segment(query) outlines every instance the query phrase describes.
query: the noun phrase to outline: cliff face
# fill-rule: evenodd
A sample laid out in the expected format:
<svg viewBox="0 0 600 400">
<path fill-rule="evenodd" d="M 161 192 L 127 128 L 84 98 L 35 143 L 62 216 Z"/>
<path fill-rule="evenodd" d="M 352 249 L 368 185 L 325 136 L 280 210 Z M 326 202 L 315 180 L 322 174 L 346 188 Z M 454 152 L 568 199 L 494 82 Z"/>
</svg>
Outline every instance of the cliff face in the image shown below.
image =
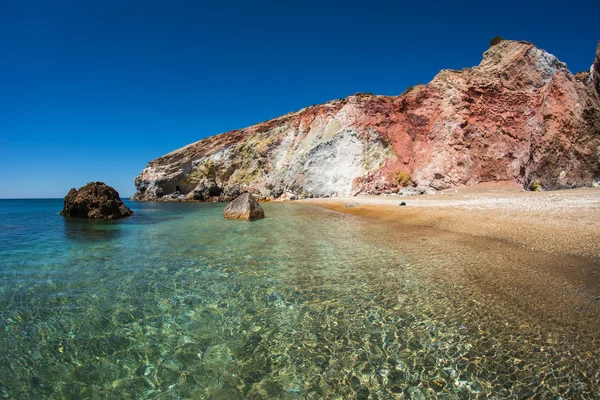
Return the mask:
<svg viewBox="0 0 600 400">
<path fill-rule="evenodd" d="M 438 190 L 481 182 L 514 180 L 527 187 L 540 186 L 548 190 L 590 185 L 600 177 L 600 44 L 592 70 L 583 77 L 574 77 L 556 57 L 526 42 L 502 41 L 486 51 L 479 66 L 460 71 L 442 70 L 428 85 L 420 85 L 394 97 L 359 94 L 308 108 L 247 128 L 210 137 L 151 161 L 135 180 L 137 200 L 175 199 L 226 200 L 243 190 L 251 191 L 262 198 L 279 198 L 282 194 L 314 197 L 407 191 Z"/>
<path fill-rule="evenodd" d="M 594 63 L 591 68 L 590 75 L 590 82 L 594 87 L 599 96 L 600 94 L 600 40 L 598 43 Z"/>
</svg>

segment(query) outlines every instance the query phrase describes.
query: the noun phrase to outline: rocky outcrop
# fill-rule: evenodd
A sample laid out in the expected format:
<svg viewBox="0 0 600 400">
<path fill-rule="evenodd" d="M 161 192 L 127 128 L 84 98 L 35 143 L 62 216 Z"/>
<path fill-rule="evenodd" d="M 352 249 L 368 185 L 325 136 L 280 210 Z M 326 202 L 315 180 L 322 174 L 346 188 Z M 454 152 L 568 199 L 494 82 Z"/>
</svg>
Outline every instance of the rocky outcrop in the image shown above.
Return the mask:
<svg viewBox="0 0 600 400">
<path fill-rule="evenodd" d="M 590 70 L 590 78 L 591 82 L 595 89 L 598 95 L 600 96 L 600 42 L 599 40 L 596 52 L 594 64 L 592 66 Z"/>
<path fill-rule="evenodd" d="M 64 198 L 64 207 L 60 214 L 64 216 L 94 219 L 116 219 L 126 217 L 134 214 L 121 200 L 117 191 L 111 187 L 101 182 L 91 182 L 77 190 L 73 187 Z"/>
<path fill-rule="evenodd" d="M 252 220 L 261 219 L 265 217 L 263 209 L 252 194 L 246 192 L 236 198 L 228 204 L 223 213 L 224 217 L 228 219 L 237 219 Z"/>
<path fill-rule="evenodd" d="M 314 106 L 246 128 L 210 137 L 151 161 L 136 179 L 136 200 L 174 200 L 168 195 L 178 190 L 187 199 L 226 201 L 230 191 L 248 191 L 262 199 L 276 199 L 286 193 L 299 197 L 323 197 L 344 195 L 392 193 L 417 193 L 491 181 L 517 181 L 526 188 L 558 189 L 590 185 L 600 174 L 600 103 L 597 91 L 599 63 L 597 53 L 595 65 L 585 79 L 573 75 L 557 58 L 527 42 L 499 40 L 487 50 L 478 66 L 457 71 L 444 69 L 429 84 L 412 87 L 399 96 L 379 96 L 360 94 Z M 207 184 L 217 186 L 207 191 Z"/>
</svg>

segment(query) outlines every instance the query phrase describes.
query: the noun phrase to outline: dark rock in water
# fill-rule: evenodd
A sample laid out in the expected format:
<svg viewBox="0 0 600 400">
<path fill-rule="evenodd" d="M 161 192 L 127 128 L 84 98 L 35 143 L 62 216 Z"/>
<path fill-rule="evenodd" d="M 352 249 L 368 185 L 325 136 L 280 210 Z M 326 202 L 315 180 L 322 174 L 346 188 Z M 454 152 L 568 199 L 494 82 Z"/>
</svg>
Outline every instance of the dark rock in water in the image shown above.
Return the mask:
<svg viewBox="0 0 600 400">
<path fill-rule="evenodd" d="M 406 206 L 406 201 L 405 203 L 404 201 L 400 203 L 400 206 Z"/>
<path fill-rule="evenodd" d="M 230 219 L 241 219 L 252 220 L 264 218 L 264 211 L 253 195 L 249 193 L 244 193 L 228 204 L 223 213 L 224 217 Z"/>
<path fill-rule="evenodd" d="M 64 200 L 64 207 L 60 214 L 64 216 L 77 217 L 95 219 L 116 219 L 126 217 L 134 214 L 121 200 L 118 192 L 111 187 L 101 182 L 91 182 L 78 190 L 74 188 L 69 191 Z"/>
</svg>

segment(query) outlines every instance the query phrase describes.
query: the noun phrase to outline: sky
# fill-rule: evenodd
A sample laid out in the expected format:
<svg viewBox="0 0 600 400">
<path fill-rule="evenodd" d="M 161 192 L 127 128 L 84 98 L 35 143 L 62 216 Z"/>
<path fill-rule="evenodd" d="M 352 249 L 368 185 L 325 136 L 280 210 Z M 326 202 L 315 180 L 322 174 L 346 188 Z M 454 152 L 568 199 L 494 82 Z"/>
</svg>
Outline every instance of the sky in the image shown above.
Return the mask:
<svg viewBox="0 0 600 400">
<path fill-rule="evenodd" d="M 79 187 L 91 181 L 105 181 L 126 198 L 135 192 L 133 180 L 151 160 L 190 143 L 212 135 L 247 126 L 311 105 L 361 92 L 396 96 L 412 85 L 429 82 L 441 69 L 458 69 L 478 64 L 492 37 L 530 41 L 566 62 L 572 72 L 587 70 L 591 65 L 600 35 L 600 6 L 594 1 L 462 2 L 342 1 L 263 2 L 257 1 L 129 1 L 123 0 L 55 1 L 0 0 L 0 198 L 36 198 L 63 197 L 71 187 Z"/>
</svg>

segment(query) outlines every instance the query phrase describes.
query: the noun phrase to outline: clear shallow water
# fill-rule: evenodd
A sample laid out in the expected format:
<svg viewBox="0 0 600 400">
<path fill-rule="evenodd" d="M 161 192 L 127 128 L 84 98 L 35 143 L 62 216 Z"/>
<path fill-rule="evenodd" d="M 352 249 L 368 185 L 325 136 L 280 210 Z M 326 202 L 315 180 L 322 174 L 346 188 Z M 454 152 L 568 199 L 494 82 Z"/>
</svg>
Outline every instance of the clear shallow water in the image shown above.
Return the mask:
<svg viewBox="0 0 600 400">
<path fill-rule="evenodd" d="M 129 203 L 136 213 L 131 219 L 104 223 L 60 218 L 61 200 L 0 201 L 0 396 L 8 398 L 156 398 L 264 399 L 340 398 L 377 399 L 406 398 L 527 398 L 536 395 L 542 398 L 598 398 L 597 336 L 592 332 L 566 333 L 559 329 L 547 329 L 533 321 L 481 299 L 456 276 L 489 263 L 510 262 L 503 247 L 478 254 L 468 243 L 454 242 L 448 247 L 448 237 L 433 231 L 402 231 L 396 226 L 301 205 L 265 204 L 267 219 L 254 222 L 229 221 L 222 219 L 223 204 Z"/>
</svg>

